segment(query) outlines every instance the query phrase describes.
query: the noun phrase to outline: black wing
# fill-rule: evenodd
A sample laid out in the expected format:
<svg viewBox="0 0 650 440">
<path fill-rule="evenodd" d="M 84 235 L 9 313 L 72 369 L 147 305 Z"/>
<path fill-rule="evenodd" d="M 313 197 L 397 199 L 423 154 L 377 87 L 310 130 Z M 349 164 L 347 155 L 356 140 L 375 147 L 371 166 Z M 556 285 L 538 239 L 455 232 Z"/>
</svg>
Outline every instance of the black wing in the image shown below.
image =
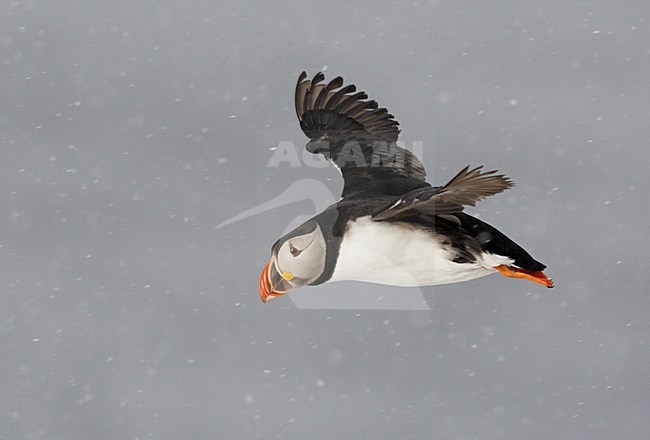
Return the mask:
<svg viewBox="0 0 650 440">
<path fill-rule="evenodd" d="M 513 186 L 513 182 L 505 176 L 496 174 L 496 170 L 481 173 L 482 166 L 470 170 L 468 166 L 462 170 L 443 187 L 418 188 L 404 195 L 393 204 L 373 215 L 373 220 L 379 221 L 384 220 L 395 220 L 400 218 L 424 215 L 428 216 L 445 215 L 461 212 L 466 205 L 473 206 L 479 201 L 487 197 L 501 192 Z"/>
<path fill-rule="evenodd" d="M 322 154 L 342 171 L 345 182 L 344 195 L 354 190 L 355 186 L 366 184 L 372 179 L 387 179 L 398 178 L 413 180 L 410 187 L 425 186 L 426 173 L 420 160 L 412 153 L 396 144 L 399 132 L 398 123 L 385 108 L 381 108 L 363 92 L 357 92 L 354 85 L 343 86 L 343 78 L 337 77 L 328 83 L 324 83 L 324 75 L 320 73 L 316 74 L 313 79 L 307 79 L 307 74 L 302 72 L 297 83 L 295 95 L 295 106 L 301 128 L 311 140 L 307 145 L 307 150 L 315 154 Z"/>
</svg>

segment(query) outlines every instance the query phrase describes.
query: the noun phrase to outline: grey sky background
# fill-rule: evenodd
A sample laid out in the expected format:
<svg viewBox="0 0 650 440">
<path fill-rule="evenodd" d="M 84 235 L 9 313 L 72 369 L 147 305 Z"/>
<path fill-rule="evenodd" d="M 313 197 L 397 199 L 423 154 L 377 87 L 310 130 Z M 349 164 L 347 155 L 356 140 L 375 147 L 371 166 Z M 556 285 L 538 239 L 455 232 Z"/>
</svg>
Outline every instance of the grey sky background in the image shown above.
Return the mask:
<svg viewBox="0 0 650 440">
<path fill-rule="evenodd" d="M 644 439 L 650 436 L 650 379 L 648 259 L 650 96 L 648 85 L 650 39 L 647 1 L 589 2 L 545 1 L 347 3 L 343 2 L 112 2 L 72 1 L 60 2 L 3 2 L 0 6 L 0 310 L 0 437 L 10 439 Z M 420 289 L 431 310 L 303 310 L 286 297 L 262 305 L 256 285 L 272 244 L 296 216 L 314 213 L 313 194 L 305 192 L 305 200 L 217 229 L 219 222 L 277 196 L 298 179 L 317 179 L 337 197 L 342 186 L 336 169 L 268 165 L 279 142 L 305 143 L 293 110 L 293 87 L 302 69 L 352 81 L 399 119 L 405 144 L 421 143 L 430 181 L 441 185 L 467 164 L 496 168 L 513 178 L 517 187 L 468 210 L 501 229 L 546 264 L 557 285 L 553 290 L 496 275 L 466 283 Z M 369 293 L 376 295 L 397 293 L 388 287 L 349 283 L 297 290 L 292 296 Z"/>
</svg>

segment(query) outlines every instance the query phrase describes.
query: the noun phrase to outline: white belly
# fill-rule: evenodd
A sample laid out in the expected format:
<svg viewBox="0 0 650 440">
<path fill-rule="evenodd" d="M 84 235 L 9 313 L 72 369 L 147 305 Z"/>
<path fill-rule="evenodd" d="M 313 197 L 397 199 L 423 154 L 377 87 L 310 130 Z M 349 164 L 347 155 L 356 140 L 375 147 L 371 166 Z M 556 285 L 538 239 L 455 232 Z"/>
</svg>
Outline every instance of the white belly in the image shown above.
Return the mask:
<svg viewBox="0 0 650 440">
<path fill-rule="evenodd" d="M 443 284 L 465 281 L 481 277 L 497 271 L 493 267 L 500 264 L 511 264 L 512 260 L 503 256 L 484 254 L 474 263 L 456 263 L 452 261 L 453 257 L 443 248 L 434 233 L 403 223 L 374 222 L 367 215 L 350 222 L 341 245 L 338 260 L 330 281 L 352 280 L 399 286 L 417 286 Z"/>
</svg>

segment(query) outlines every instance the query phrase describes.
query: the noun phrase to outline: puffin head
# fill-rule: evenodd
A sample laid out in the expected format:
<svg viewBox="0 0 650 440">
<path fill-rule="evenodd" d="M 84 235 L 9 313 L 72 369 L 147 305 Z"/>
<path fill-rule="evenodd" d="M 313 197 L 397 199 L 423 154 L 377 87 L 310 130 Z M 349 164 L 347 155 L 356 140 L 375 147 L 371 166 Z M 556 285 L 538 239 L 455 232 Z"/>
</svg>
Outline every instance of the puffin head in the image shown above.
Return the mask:
<svg viewBox="0 0 650 440">
<path fill-rule="evenodd" d="M 265 302 L 285 293 L 291 288 L 304 286 L 316 281 L 325 270 L 326 256 L 326 241 L 318 223 L 312 219 L 308 221 L 284 236 L 273 245 L 270 260 L 265 266 L 260 277 L 259 287 L 261 300 Z"/>
</svg>

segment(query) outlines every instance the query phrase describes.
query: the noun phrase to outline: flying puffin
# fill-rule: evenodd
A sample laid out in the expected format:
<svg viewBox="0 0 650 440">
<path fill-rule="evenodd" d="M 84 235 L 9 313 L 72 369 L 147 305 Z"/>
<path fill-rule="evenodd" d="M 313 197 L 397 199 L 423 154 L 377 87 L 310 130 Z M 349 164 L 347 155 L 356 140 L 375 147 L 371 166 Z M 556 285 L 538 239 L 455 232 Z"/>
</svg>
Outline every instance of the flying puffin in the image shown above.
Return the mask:
<svg viewBox="0 0 650 440">
<path fill-rule="evenodd" d="M 260 296 L 263 302 L 283 294 L 293 287 L 312 286 L 334 281 L 351 280 L 398 286 L 422 286 L 460 282 L 496 273 L 509 277 L 526 279 L 553 288 L 553 281 L 542 272 L 546 266 L 532 258 L 525 250 L 492 226 L 463 212 L 465 206 L 473 206 L 480 200 L 513 187 L 513 181 L 495 171 L 483 171 L 481 167 L 463 169 L 445 185 L 436 187 L 426 182 L 426 172 L 420 160 L 411 152 L 397 145 L 398 123 L 393 116 L 353 85 L 345 85 L 340 76 L 325 84 L 323 73 L 318 73 L 310 80 L 304 71 L 299 76 L 295 92 L 295 108 L 301 128 L 310 140 L 305 147 L 310 153 L 323 155 L 342 173 L 344 184 L 341 199 L 281 238 L 272 246 L 271 258 L 262 271 L 259 283 Z"/>
</svg>

